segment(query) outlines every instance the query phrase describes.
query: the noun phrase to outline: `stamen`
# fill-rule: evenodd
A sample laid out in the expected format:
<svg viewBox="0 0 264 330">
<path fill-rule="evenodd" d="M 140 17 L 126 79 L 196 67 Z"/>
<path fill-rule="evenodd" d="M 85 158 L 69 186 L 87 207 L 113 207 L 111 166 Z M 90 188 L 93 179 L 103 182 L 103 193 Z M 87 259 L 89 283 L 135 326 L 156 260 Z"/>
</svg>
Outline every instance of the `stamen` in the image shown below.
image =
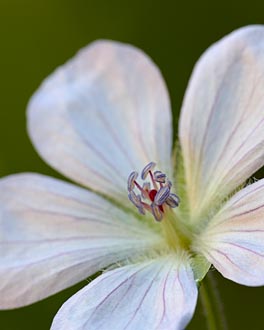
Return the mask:
<svg viewBox="0 0 264 330">
<path fill-rule="evenodd" d="M 138 207 L 138 210 L 140 214 L 145 215 L 146 213 L 142 204 L 141 207 Z"/>
<path fill-rule="evenodd" d="M 127 182 L 127 187 L 129 192 L 133 190 L 135 186 L 135 180 L 137 179 L 138 175 L 139 174 L 135 171 L 133 171 L 129 176 Z"/>
<path fill-rule="evenodd" d="M 145 180 L 149 172 L 153 170 L 156 165 L 156 163 L 152 162 L 150 162 L 150 163 L 146 165 L 143 169 L 141 173 L 141 176 L 142 180 Z"/>
<path fill-rule="evenodd" d="M 168 205 L 172 208 L 178 207 L 180 200 L 180 198 L 175 194 L 171 193 L 167 199 L 166 202 L 167 206 Z"/>
<path fill-rule="evenodd" d="M 128 196 L 131 202 L 138 208 L 142 207 L 141 200 L 140 196 L 135 194 L 134 191 L 130 191 L 132 192 L 129 192 Z"/>
<path fill-rule="evenodd" d="M 165 183 L 166 181 L 166 175 L 160 171 L 155 171 L 154 174 L 154 180 L 160 183 Z"/>
<path fill-rule="evenodd" d="M 170 188 L 166 186 L 165 186 L 161 188 L 160 189 L 157 193 L 154 200 L 154 203 L 158 205 L 159 206 L 166 202 L 166 201 L 170 194 Z"/>
<path fill-rule="evenodd" d="M 152 213 L 156 221 L 160 222 L 162 220 L 163 216 L 162 211 L 161 211 L 159 206 L 158 206 L 154 203 L 151 204 Z"/>
<path fill-rule="evenodd" d="M 145 198 L 149 198 L 149 192 L 151 188 L 151 187 L 149 182 L 144 182 L 142 188 L 142 196 L 145 200 Z"/>
<path fill-rule="evenodd" d="M 143 205 L 143 203 L 141 201 L 140 195 L 137 195 L 133 192 L 135 191 L 130 191 L 132 192 L 129 192 L 128 196 L 130 200 L 137 208 L 139 212 L 143 215 L 145 215 L 145 211 Z"/>
<path fill-rule="evenodd" d="M 166 180 L 168 181 L 164 184 L 170 188 L 172 187 L 172 182 L 170 180 Z"/>
</svg>

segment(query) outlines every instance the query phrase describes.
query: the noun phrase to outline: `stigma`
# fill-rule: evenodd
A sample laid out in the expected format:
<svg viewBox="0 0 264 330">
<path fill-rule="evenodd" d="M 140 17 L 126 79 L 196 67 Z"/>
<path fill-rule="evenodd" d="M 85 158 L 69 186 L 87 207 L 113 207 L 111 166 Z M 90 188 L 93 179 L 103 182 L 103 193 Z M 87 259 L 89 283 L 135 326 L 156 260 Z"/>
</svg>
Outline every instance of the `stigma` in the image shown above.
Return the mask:
<svg viewBox="0 0 264 330">
<path fill-rule="evenodd" d="M 139 212 L 144 215 L 149 212 L 154 216 L 155 220 L 160 222 L 163 218 L 165 213 L 168 208 L 175 208 L 179 206 L 180 199 L 177 195 L 171 192 L 172 183 L 163 172 L 159 171 L 153 171 L 157 163 L 151 162 L 143 168 L 141 173 L 142 185 L 137 180 L 138 174 L 135 170 L 129 175 L 127 183 L 128 197 L 133 204 L 135 205 Z"/>
</svg>

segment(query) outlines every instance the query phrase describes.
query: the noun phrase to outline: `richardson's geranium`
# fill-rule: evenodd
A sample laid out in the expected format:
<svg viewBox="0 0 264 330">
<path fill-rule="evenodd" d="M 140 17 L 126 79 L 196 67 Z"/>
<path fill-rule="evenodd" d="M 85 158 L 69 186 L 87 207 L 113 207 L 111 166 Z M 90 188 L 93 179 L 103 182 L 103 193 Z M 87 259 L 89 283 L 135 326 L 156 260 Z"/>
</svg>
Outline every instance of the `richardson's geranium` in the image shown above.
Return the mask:
<svg viewBox="0 0 264 330">
<path fill-rule="evenodd" d="M 11 176 L 0 180 L 0 238 L 1 252 L 0 275 L 0 306 L 3 310 L 31 304 L 74 284 L 101 270 L 105 271 L 66 302 L 59 311 L 52 324 L 52 330 L 138 329 L 175 330 L 184 328 L 193 316 L 198 293 L 197 282 L 201 281 L 211 264 L 224 276 L 238 283 L 253 286 L 264 285 L 264 179 L 244 186 L 245 180 L 264 165 L 264 27 L 252 26 L 234 32 L 208 49 L 196 65 L 185 95 L 179 123 L 179 135 L 178 152 L 172 154 L 172 129 L 169 97 L 159 70 L 143 52 L 132 46 L 110 41 L 97 41 L 82 50 L 71 60 L 47 78 L 32 98 L 28 108 L 28 126 L 30 137 L 41 156 L 52 166 L 66 176 L 89 190 L 38 174 L 23 174 Z"/>
</svg>

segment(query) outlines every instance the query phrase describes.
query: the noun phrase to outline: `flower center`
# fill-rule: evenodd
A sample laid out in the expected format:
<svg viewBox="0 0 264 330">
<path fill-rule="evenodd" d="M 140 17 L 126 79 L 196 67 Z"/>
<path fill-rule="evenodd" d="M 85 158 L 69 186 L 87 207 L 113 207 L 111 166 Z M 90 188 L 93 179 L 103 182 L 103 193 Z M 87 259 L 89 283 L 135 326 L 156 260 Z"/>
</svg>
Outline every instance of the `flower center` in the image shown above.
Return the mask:
<svg viewBox="0 0 264 330">
<path fill-rule="evenodd" d="M 129 175 L 128 180 L 128 196 L 130 200 L 137 208 L 140 213 L 143 214 L 147 211 L 151 213 L 154 216 L 155 220 L 160 222 L 164 217 L 165 211 L 166 213 L 168 209 L 177 207 L 180 201 L 179 197 L 175 194 L 171 192 L 171 188 L 172 184 L 165 174 L 160 171 L 153 172 L 156 165 L 154 162 L 149 162 L 143 169 L 141 173 L 141 179 L 143 180 L 143 184 L 141 185 L 137 182 L 138 173 L 134 171 Z M 149 181 L 146 180 L 149 178 Z"/>
<path fill-rule="evenodd" d="M 176 194 L 171 192 L 172 183 L 162 171 L 153 171 L 156 165 L 154 162 L 151 162 L 145 166 L 141 173 L 142 185 L 137 181 L 138 173 L 134 171 L 128 176 L 128 196 L 130 200 L 136 207 L 140 213 L 144 215 L 148 212 L 152 214 L 155 220 L 160 223 L 163 234 L 168 246 L 173 249 L 176 250 L 180 248 L 189 248 L 191 237 L 191 233 L 184 223 L 178 218 L 175 212 L 172 212 L 172 209 L 178 207 L 180 202 L 180 198 Z"/>
</svg>

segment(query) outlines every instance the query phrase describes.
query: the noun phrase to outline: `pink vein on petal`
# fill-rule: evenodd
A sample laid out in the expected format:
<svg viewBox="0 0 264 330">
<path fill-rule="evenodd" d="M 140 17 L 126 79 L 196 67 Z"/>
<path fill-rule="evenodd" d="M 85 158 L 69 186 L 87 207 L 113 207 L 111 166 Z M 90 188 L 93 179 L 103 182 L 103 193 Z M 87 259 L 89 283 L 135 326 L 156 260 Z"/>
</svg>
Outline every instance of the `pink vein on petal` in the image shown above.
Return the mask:
<svg viewBox="0 0 264 330">
<path fill-rule="evenodd" d="M 225 154 L 226 148 L 232 140 L 233 137 L 237 131 L 240 126 L 241 123 L 247 115 L 248 111 L 244 111 L 242 116 L 236 124 L 233 129 L 225 143 L 222 149 L 221 154 L 220 152 L 215 162 L 213 163 L 217 164 L 219 163 L 221 159 Z M 256 90 L 256 87 L 257 83 L 255 83 L 255 87 L 253 88 L 252 86 L 251 94 L 248 99 L 248 105 L 244 107 L 247 109 L 245 110 L 250 109 L 249 105 Z M 240 147 L 236 150 L 238 151 L 240 148 Z M 210 181 L 208 177 L 208 181 Z M 211 167 L 215 168 L 214 166 Z M 247 141 L 247 140 L 248 139 L 244 140 Z M 235 151 L 234 155 L 236 153 Z M 260 77 L 259 78 L 260 80 Z"/>
<path fill-rule="evenodd" d="M 95 311 L 99 309 L 99 307 L 103 305 L 103 303 L 105 303 L 109 297 L 125 283 L 131 279 L 131 278 L 135 277 L 137 273 L 138 273 L 143 269 L 147 267 L 149 265 L 146 265 L 141 268 L 137 270 L 124 280 L 116 287 L 108 293 L 96 307 L 95 310 L 86 321 L 84 325 L 84 327 L 86 327 L 91 318 L 94 314 Z M 100 284 L 101 283 L 104 281 L 109 279 L 109 277 L 111 277 L 115 276 L 118 272 L 119 271 L 116 271 L 100 280 Z M 119 273 L 123 271 L 120 268 Z"/>
<path fill-rule="evenodd" d="M 243 250 L 245 250 L 252 253 L 253 254 L 263 257 L 264 257 L 264 254 L 259 253 L 259 252 L 253 250 L 242 245 L 237 244 L 232 242 L 221 241 L 222 244 L 225 244 L 233 246 Z"/>
<path fill-rule="evenodd" d="M 128 322 L 124 329 L 125 330 L 133 320 L 136 316 L 141 307 L 143 302 L 148 294 L 155 280 L 159 274 L 163 267 L 161 267 L 158 272 L 155 276 L 151 281 L 141 300 L 140 301 L 140 302 L 133 315 Z"/>
</svg>

